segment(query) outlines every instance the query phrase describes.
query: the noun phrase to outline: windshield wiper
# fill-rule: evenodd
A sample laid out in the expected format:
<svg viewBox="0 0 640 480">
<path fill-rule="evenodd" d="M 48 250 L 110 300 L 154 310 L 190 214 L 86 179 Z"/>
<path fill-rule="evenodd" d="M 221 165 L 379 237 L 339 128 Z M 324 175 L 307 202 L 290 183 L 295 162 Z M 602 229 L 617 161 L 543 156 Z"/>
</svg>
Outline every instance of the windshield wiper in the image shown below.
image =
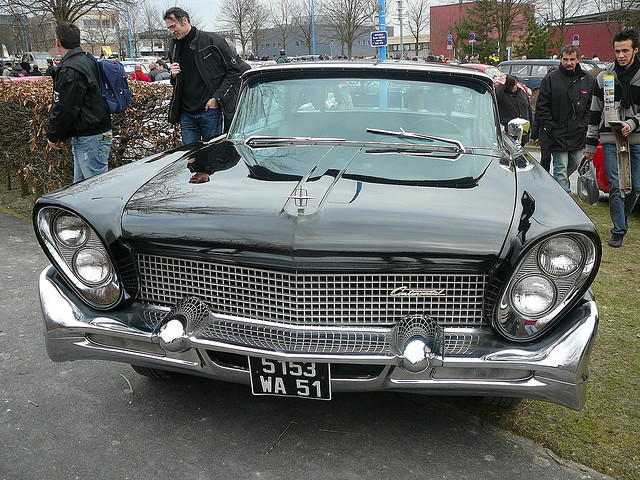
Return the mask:
<svg viewBox="0 0 640 480">
<path fill-rule="evenodd" d="M 461 142 L 457 140 L 411 132 L 406 132 L 401 127 L 400 131 L 394 131 L 372 128 L 366 128 L 366 132 L 374 134 L 393 136 L 397 138 L 402 138 L 431 141 L 437 141 L 454 145 L 456 147 L 454 151 L 458 154 L 465 154 L 465 148 Z"/>
<path fill-rule="evenodd" d="M 246 145 L 252 148 L 261 148 L 277 146 L 298 146 L 303 145 L 307 146 L 314 145 L 334 145 L 343 144 L 346 140 L 343 138 L 316 137 L 281 137 L 273 136 L 251 135 L 244 142 Z"/>
</svg>

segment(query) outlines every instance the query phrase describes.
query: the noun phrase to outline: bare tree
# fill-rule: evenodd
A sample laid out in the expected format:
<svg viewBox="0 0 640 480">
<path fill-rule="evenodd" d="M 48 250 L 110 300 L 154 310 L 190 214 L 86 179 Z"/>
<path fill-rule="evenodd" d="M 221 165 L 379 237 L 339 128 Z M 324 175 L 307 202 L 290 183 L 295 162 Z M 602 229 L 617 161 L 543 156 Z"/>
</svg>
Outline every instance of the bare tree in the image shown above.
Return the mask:
<svg viewBox="0 0 640 480">
<path fill-rule="evenodd" d="M 584 0 L 538 0 L 536 5 L 538 15 L 544 19 L 544 22 L 550 26 L 555 26 L 557 29 L 557 35 L 555 35 L 555 47 L 560 50 L 564 39 L 569 28 L 568 20 L 584 11 Z"/>
<path fill-rule="evenodd" d="M 319 18 L 322 16 L 321 5 L 315 4 L 314 9 L 312 13 L 312 3 L 308 0 L 294 0 L 292 3 L 292 18 L 294 29 L 294 31 L 298 33 L 302 39 L 302 41 L 308 49 L 309 54 L 313 54 L 313 28 L 312 17 Z M 315 25 L 316 29 L 319 28 L 317 22 Z M 316 30 L 315 34 L 318 35 L 318 31 Z"/>
<path fill-rule="evenodd" d="M 258 0 L 254 8 L 250 13 L 249 20 L 249 28 L 251 41 L 255 48 L 255 55 L 259 56 L 259 46 L 262 40 L 265 30 L 268 25 L 268 12 L 266 6 Z"/>
<path fill-rule="evenodd" d="M 327 0 L 322 4 L 323 14 L 323 19 L 330 29 L 340 40 L 343 48 L 347 46 L 348 57 L 351 58 L 352 48 L 355 41 L 364 34 L 367 26 L 372 26 L 374 15 L 378 8 L 378 2 L 373 0 Z"/>
<path fill-rule="evenodd" d="M 140 30 L 135 33 L 143 35 L 145 39 L 149 39 L 151 46 L 151 55 L 155 54 L 154 49 L 155 41 L 164 37 L 158 33 L 165 30 L 166 26 L 162 18 L 163 13 L 157 5 L 153 5 L 147 0 L 143 0 L 138 3 L 138 13 Z"/>
<path fill-rule="evenodd" d="M 241 44 L 243 54 L 246 54 L 246 47 L 251 39 L 252 15 L 256 8 L 257 4 L 257 0 L 224 0 L 221 7 L 221 16 L 226 19 L 221 25 L 227 30 L 232 31 Z"/>
<path fill-rule="evenodd" d="M 640 22 L 640 0 L 595 0 L 596 11 L 602 15 L 607 23 L 607 27 L 612 36 L 628 26 L 637 26 Z"/>
<path fill-rule="evenodd" d="M 280 38 L 282 41 L 282 48 L 286 48 L 286 42 L 293 28 L 292 20 L 293 18 L 293 0 L 281 0 L 277 2 L 271 3 L 270 10 L 270 16 L 275 28 L 279 32 Z"/>
<path fill-rule="evenodd" d="M 117 12 L 111 10 L 107 11 L 103 10 L 94 10 L 90 18 L 86 17 L 79 21 L 83 24 L 80 26 L 82 39 L 84 43 L 89 45 L 91 49 L 91 53 L 95 55 L 100 55 L 100 51 L 105 44 L 117 43 L 116 30 L 115 26 L 117 19 Z M 100 47 L 97 52 L 96 47 Z"/>
<path fill-rule="evenodd" d="M 514 32 L 523 30 L 526 25 L 526 14 L 531 12 L 533 8 L 529 0 L 477 0 L 467 13 L 467 25 L 471 27 L 471 31 L 485 31 L 496 39 L 500 57 L 504 58 L 506 54 L 506 49 L 507 39 L 513 36 Z"/>
<path fill-rule="evenodd" d="M 88 12 L 92 10 L 109 9 L 116 9 L 119 4 L 133 3 L 132 0 L 0 0 L 0 11 L 10 12 L 11 14 L 33 16 L 39 16 L 49 14 L 54 19 L 56 23 L 65 22 L 75 22 Z"/>
<path fill-rule="evenodd" d="M 415 54 L 417 57 L 419 50 L 419 35 L 429 27 L 429 6 L 427 0 L 411 0 L 408 4 L 406 16 L 407 25 L 412 36 L 414 37 L 416 46 L 415 50 Z"/>
</svg>

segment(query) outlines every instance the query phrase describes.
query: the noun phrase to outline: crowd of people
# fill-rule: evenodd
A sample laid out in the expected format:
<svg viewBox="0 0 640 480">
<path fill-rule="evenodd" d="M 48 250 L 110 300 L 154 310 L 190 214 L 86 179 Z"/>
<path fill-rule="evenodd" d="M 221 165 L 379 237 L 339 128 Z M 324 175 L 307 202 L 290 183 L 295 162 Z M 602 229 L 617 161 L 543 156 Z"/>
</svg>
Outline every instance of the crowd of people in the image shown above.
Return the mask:
<svg viewBox="0 0 640 480">
<path fill-rule="evenodd" d="M 571 193 L 569 176 L 577 170 L 583 158 L 592 160 L 600 143 L 602 147 L 606 177 L 609 184 L 609 205 L 612 224 L 611 235 L 607 243 L 611 247 L 620 248 L 628 231 L 628 217 L 635 205 L 640 194 L 640 96 L 635 92 L 640 91 L 640 37 L 637 31 L 627 28 L 613 37 L 615 60 L 603 69 L 587 73 L 580 65 L 581 56 L 579 48 L 574 45 L 565 45 L 560 54 L 559 67 L 550 69 L 541 82 L 535 107 L 535 115 L 533 119 L 527 96 L 518 92 L 514 77 L 507 76 L 504 84 L 497 87 L 496 92 L 501 124 L 506 125 L 511 119 L 519 117 L 532 122 L 531 139 L 541 145 L 541 165 L 549 171 L 564 190 Z M 609 122 L 620 122 L 621 132 L 629 144 L 631 183 L 630 188 L 621 190 L 618 172 L 619 147 Z M 605 77 L 610 79 L 605 87 Z"/>
<path fill-rule="evenodd" d="M 50 59 L 47 60 L 47 69 L 44 73 L 37 64 L 31 64 L 28 57 L 26 55 L 22 57 L 21 62 L 15 61 L 4 61 L 0 60 L 0 72 L 2 76 L 13 77 L 38 76 L 46 75 L 51 76 L 53 71 L 53 61 Z"/>
</svg>

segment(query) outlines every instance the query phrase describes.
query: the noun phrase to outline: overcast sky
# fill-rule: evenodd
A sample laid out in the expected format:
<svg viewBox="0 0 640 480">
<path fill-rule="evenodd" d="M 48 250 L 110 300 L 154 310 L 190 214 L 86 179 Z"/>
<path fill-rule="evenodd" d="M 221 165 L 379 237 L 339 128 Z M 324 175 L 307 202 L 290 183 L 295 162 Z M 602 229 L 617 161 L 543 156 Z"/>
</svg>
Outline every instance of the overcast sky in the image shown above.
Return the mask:
<svg viewBox="0 0 640 480">
<path fill-rule="evenodd" d="M 198 20 L 202 29 L 209 31 L 216 30 L 216 26 L 219 25 L 220 11 L 222 0 L 190 0 L 187 2 L 172 2 L 169 0 L 150 0 L 151 5 L 156 5 L 163 13 L 168 8 L 175 5 L 181 5 L 189 14 L 191 18 Z"/>
</svg>

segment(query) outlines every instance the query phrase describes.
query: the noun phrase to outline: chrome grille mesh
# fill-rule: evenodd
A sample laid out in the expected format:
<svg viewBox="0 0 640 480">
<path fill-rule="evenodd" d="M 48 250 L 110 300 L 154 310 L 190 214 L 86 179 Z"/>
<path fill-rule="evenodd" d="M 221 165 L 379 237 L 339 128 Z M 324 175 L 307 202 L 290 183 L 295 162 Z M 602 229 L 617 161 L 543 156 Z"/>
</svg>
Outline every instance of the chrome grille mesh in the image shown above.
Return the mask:
<svg viewBox="0 0 640 480">
<path fill-rule="evenodd" d="M 186 296 L 198 296 L 215 313 L 293 325 L 318 326 L 391 326 L 406 314 L 422 314 L 432 316 L 441 326 L 474 326 L 482 324 L 482 304 L 486 281 L 486 275 L 408 274 L 316 274 L 283 272 L 155 255 L 136 254 L 141 282 L 140 301 L 170 306 Z M 389 296 L 390 292 L 402 286 L 416 290 L 443 290 L 443 296 L 399 297 Z"/>
<path fill-rule="evenodd" d="M 389 335 L 384 333 L 347 331 L 309 330 L 296 330 L 232 321 L 217 320 L 198 333 L 199 337 L 224 341 L 236 344 L 271 350 L 294 352 L 315 353 L 382 354 L 388 354 L 391 350 Z"/>
</svg>

